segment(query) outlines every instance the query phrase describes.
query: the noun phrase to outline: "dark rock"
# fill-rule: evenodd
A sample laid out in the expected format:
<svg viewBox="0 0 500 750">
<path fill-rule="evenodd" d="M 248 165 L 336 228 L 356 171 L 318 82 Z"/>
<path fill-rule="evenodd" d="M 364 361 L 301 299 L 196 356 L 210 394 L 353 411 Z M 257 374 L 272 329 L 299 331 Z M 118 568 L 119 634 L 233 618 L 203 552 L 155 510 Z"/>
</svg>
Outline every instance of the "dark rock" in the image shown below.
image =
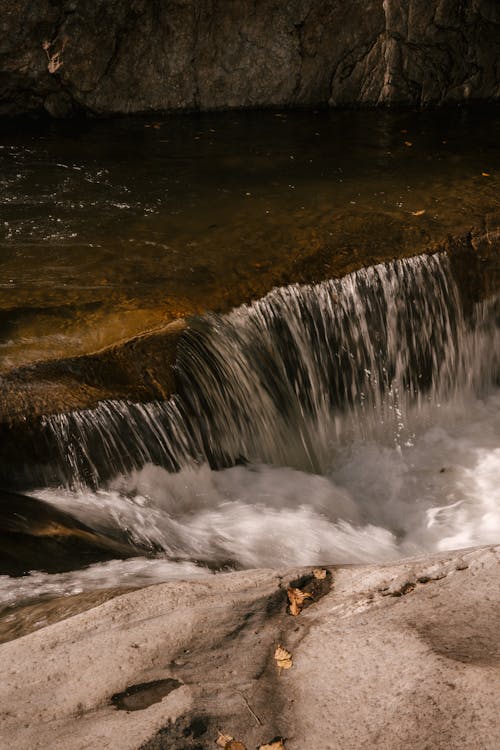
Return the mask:
<svg viewBox="0 0 500 750">
<path fill-rule="evenodd" d="M 54 117 L 69 116 L 75 108 L 98 114 L 250 107 L 330 105 L 425 105 L 483 99 L 498 99 L 500 92 L 500 10 L 496 0 L 423 0 L 402 3 L 397 0 L 354 0 L 350 3 L 321 0 L 295 0 L 285 3 L 274 0 L 243 0 L 237 3 L 216 3 L 212 0 L 181 0 L 158 3 L 153 0 L 87 0 L 83 2 L 39 0 L 5 0 L 2 9 L 0 56 L 0 114 L 48 111 Z"/>
<path fill-rule="evenodd" d="M 167 695 L 182 684 L 177 680 L 168 678 L 151 682 L 138 684 L 130 686 L 124 691 L 117 693 L 112 696 L 111 701 L 117 709 L 129 711 L 143 710 L 153 704 L 161 701 Z"/>
<path fill-rule="evenodd" d="M 73 106 L 71 97 L 64 92 L 53 92 L 45 98 L 43 105 L 48 114 L 57 119 L 63 119 L 69 117 L 73 112 Z"/>
<path fill-rule="evenodd" d="M 79 521 L 76 517 L 37 498 L 0 490 L 0 575 L 24 575 L 35 568 L 53 573 L 65 571 L 100 561 L 134 556 L 138 552 L 138 548 L 128 541 L 123 533 L 119 538 L 114 530 L 94 529 Z"/>
</svg>

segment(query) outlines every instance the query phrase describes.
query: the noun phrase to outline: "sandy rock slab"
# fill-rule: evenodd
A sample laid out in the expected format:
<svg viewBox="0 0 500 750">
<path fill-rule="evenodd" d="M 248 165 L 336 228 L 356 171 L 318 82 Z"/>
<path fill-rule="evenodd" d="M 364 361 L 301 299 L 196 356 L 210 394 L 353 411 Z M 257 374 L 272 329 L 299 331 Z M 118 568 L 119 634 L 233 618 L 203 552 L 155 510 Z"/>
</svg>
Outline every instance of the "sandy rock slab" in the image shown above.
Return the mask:
<svg viewBox="0 0 500 750">
<path fill-rule="evenodd" d="M 207 577 L 203 580 L 157 585 L 124 595 L 0 647 L 0 746 L 23 749 L 80 750 L 91 748 L 125 750 L 181 750 L 214 748 L 220 731 L 253 749 L 280 736 L 285 748 L 417 750 L 497 750 L 500 745 L 500 547 L 487 547 L 405 560 L 393 565 L 328 567 L 322 572 L 307 569 L 286 571 L 261 570 Z M 278 646 L 289 653 L 291 664 L 280 668 L 276 655 Z M 298 614 L 290 614 L 290 596 L 301 601 Z M 296 590 L 311 594 L 300 598 Z"/>
</svg>

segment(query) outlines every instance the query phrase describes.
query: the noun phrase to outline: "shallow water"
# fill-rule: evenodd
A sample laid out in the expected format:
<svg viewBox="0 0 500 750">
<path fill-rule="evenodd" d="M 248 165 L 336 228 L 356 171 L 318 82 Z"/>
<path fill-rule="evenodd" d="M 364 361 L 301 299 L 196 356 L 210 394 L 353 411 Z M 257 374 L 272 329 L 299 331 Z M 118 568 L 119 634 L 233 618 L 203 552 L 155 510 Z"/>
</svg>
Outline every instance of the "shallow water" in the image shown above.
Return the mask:
<svg viewBox="0 0 500 750">
<path fill-rule="evenodd" d="M 298 281 L 303 263 L 312 268 L 311 254 L 325 247 L 332 266 L 322 260 L 314 278 L 323 278 L 332 269 L 337 274 L 387 258 L 417 252 L 426 242 L 468 229 L 500 206 L 499 165 L 500 111 L 492 109 L 474 112 L 459 110 L 436 113 L 346 112 L 246 113 L 172 117 L 158 122 L 130 118 L 109 122 L 66 123 L 0 124 L 0 371 L 31 361 L 90 351 L 171 319 L 209 309 L 224 310 L 251 297 L 260 296 L 288 275 Z"/>
</svg>

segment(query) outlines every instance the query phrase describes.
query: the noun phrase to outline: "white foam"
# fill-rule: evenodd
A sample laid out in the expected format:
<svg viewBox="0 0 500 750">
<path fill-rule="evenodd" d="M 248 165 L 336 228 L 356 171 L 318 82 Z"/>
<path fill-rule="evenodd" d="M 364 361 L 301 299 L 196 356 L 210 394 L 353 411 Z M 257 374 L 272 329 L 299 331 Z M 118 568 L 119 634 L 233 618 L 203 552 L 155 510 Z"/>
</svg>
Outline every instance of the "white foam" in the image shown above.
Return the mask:
<svg viewBox="0 0 500 750">
<path fill-rule="evenodd" d="M 165 559 L 132 558 L 128 560 L 114 560 L 104 563 L 99 563 L 82 570 L 55 574 L 48 574 L 42 571 L 33 571 L 28 575 L 21 578 L 14 578 L 7 576 L 0 576 L 0 606 L 19 605 L 45 597 L 49 598 L 74 595 L 89 591 L 119 587 L 124 588 L 150 585 L 168 580 L 187 579 L 209 575 L 210 571 L 194 564 L 173 562 Z"/>
<path fill-rule="evenodd" d="M 57 593 L 62 595 L 88 589 L 132 585 L 206 574 L 206 566 L 242 568 L 387 561 L 412 554 L 500 542 L 500 389 L 484 400 L 476 399 L 436 411 L 434 424 L 422 428 L 414 437 L 411 445 L 404 447 L 372 441 L 354 443 L 335 455 L 328 477 L 287 468 L 264 465 L 239 466 L 214 472 L 207 465 L 172 473 L 153 465 L 115 479 L 107 490 L 93 491 L 45 490 L 34 494 L 73 513 L 90 525 L 108 524 L 126 529 L 136 541 L 160 546 L 165 552 L 154 560 L 139 559 L 95 565 L 84 571 L 54 575 L 36 573 L 15 583 L 5 577 L 0 580 L 0 601 Z"/>
</svg>

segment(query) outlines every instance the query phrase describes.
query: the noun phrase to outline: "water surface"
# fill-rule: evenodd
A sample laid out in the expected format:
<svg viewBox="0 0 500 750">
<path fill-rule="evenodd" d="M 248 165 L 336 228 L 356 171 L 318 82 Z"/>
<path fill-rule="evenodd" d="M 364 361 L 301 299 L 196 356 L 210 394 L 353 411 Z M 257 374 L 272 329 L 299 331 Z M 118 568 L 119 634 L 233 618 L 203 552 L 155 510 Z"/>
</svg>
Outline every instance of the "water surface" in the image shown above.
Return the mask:
<svg viewBox="0 0 500 750">
<path fill-rule="evenodd" d="M 124 119 L 110 122 L 64 123 L 35 122 L 31 127 L 3 123 L 0 127 L 0 371 L 31 361 L 91 351 L 182 315 L 213 309 L 220 310 L 266 293 L 275 282 L 318 280 L 387 258 L 418 252 L 424 244 L 480 224 L 486 213 L 499 209 L 499 161 L 500 115 L 497 108 L 482 112 L 452 111 L 433 113 L 346 112 L 242 113 L 172 117 L 159 121 Z"/>
<path fill-rule="evenodd" d="M 100 589 L 120 590 L 154 582 L 250 567 L 387 561 L 419 553 L 500 541 L 500 358 L 498 297 L 465 305 L 444 253 L 380 265 L 381 260 L 412 255 L 425 245 L 476 226 L 499 207 L 499 111 L 437 113 L 254 113 L 62 124 L 38 123 L 24 129 L 2 124 L 0 142 L 0 372 L 24 363 L 90 351 L 184 315 L 194 316 L 177 352 L 177 394 L 168 401 L 139 405 L 113 399 L 94 409 L 44 419 L 52 451 L 49 466 L 34 466 L 24 491 L 75 517 L 92 531 L 132 544 L 134 556 L 49 573 L 41 563 L 21 577 L 0 575 L 0 605 L 7 608 Z M 337 281 L 323 281 L 363 266 L 369 267 Z"/>
</svg>

